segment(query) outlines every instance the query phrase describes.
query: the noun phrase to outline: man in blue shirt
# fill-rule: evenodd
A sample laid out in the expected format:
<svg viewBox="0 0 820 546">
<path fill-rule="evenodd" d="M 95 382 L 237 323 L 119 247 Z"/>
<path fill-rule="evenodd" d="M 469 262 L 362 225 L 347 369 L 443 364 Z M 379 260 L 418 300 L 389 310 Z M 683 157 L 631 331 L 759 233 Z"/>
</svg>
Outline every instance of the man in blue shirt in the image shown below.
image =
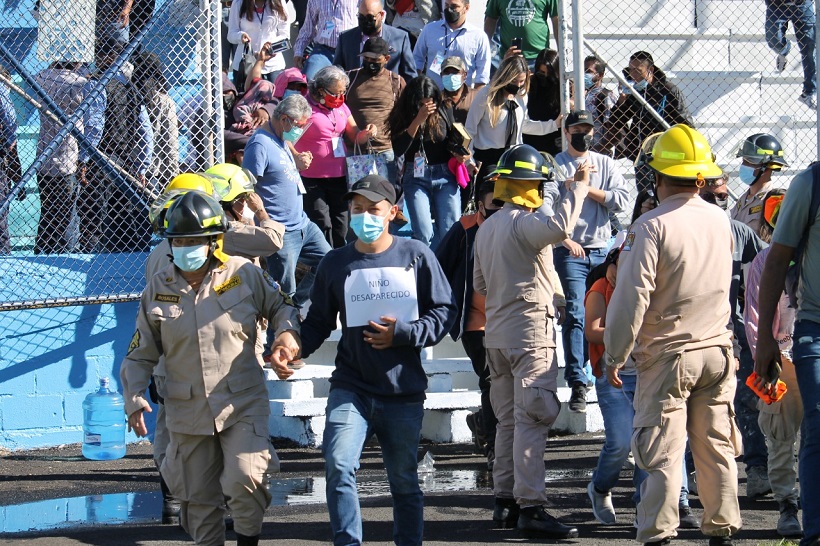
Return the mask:
<svg viewBox="0 0 820 546">
<path fill-rule="evenodd" d="M 256 191 L 261 198 L 270 218 L 286 226 L 282 249 L 268 258 L 268 270 L 299 308 L 307 301 L 314 276 L 314 269 L 330 248 L 319 228 L 309 220 L 303 209 L 304 188 L 292 154 L 285 141 L 296 142 L 311 114 L 311 109 L 305 98 L 300 95 L 289 95 L 277 105 L 268 123 L 256 130 L 246 145 L 242 166 L 250 171 L 258 180 Z M 297 286 L 295 275 L 297 261 L 312 269 Z"/>
<path fill-rule="evenodd" d="M 421 430 L 427 377 L 420 359 L 421 348 L 438 343 L 450 329 L 456 317 L 456 308 L 449 284 L 431 250 L 421 242 L 392 236 L 386 228 L 398 212 L 395 190 L 391 183 L 379 175 L 369 175 L 356 183 L 345 197 L 350 200 L 351 227 L 359 240 L 328 253 L 319 266 L 311 295 L 311 306 L 301 329 L 303 355 L 308 356 L 320 347 L 341 320 L 342 330 L 327 404 L 323 446 L 326 465 L 328 507 L 335 545 L 362 544 L 362 525 L 356 485 L 356 475 L 363 446 L 374 433 L 381 444 L 393 500 L 393 537 L 397 545 L 421 545 L 423 533 L 423 496 L 418 484 L 417 453 Z M 290 376 L 290 370 L 283 364 L 273 366 L 280 379 Z"/>
<path fill-rule="evenodd" d="M 423 28 L 413 52 L 418 72 L 423 73 L 435 81 L 438 87 L 442 89 L 441 67 L 445 58 L 455 56 L 463 59 L 467 72 L 466 84 L 480 87 L 488 83 L 490 78 L 491 52 L 488 38 L 481 29 L 466 22 L 467 14 L 470 8 L 469 0 L 445 0 L 443 13 L 444 19 L 430 22 Z"/>
</svg>

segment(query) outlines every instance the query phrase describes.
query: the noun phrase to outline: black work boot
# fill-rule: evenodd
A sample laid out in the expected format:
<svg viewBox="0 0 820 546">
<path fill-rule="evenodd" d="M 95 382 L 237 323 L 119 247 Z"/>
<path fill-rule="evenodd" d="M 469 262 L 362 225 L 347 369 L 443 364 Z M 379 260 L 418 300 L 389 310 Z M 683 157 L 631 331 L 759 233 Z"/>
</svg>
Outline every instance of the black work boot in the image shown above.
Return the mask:
<svg viewBox="0 0 820 546">
<path fill-rule="evenodd" d="M 160 484 L 163 498 L 162 519 L 162 525 L 180 525 L 180 502 L 172 496 L 166 483 L 161 474 L 160 475 Z"/>
<path fill-rule="evenodd" d="M 493 515 L 494 528 L 499 529 L 511 529 L 516 527 L 519 517 L 519 507 L 515 500 L 511 498 L 504 498 L 496 497 Z"/>
<path fill-rule="evenodd" d="M 557 519 L 546 511 L 543 506 L 533 506 L 531 507 L 521 508 L 518 520 L 517 527 L 521 532 L 527 536 L 556 539 L 578 538 L 578 531 L 576 527 L 568 526 L 563 524 Z"/>
<path fill-rule="evenodd" d="M 258 546 L 259 542 L 259 535 L 251 536 L 247 536 L 236 533 L 237 539 L 237 546 Z"/>
<path fill-rule="evenodd" d="M 731 537 L 727 536 L 719 537 L 711 536 L 709 542 L 709 546 L 732 546 L 733 542 Z"/>
</svg>

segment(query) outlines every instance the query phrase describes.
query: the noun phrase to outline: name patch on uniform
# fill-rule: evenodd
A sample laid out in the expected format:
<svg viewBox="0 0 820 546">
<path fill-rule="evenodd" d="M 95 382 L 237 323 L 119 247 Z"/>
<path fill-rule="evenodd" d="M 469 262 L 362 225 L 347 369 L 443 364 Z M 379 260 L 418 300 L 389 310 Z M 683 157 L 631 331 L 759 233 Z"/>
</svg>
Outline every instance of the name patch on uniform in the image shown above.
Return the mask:
<svg viewBox="0 0 820 546">
<path fill-rule="evenodd" d="M 633 245 L 635 238 L 635 233 L 631 232 L 630 231 L 627 235 L 622 247 L 622 251 L 627 251 L 631 250 L 631 246 Z"/>
<path fill-rule="evenodd" d="M 758 205 L 751 208 L 750 211 L 751 214 L 758 214 L 762 211 L 763 207 L 763 205 Z"/>
<path fill-rule="evenodd" d="M 139 330 L 136 330 L 129 345 L 128 349 L 127 354 L 129 354 L 134 350 L 139 347 L 140 339 L 140 334 Z"/>
<path fill-rule="evenodd" d="M 238 275 L 234 275 L 236 276 L 231 277 L 225 282 L 213 288 L 218 295 L 222 295 L 229 290 L 238 286 L 241 284 L 241 279 Z"/>
<path fill-rule="evenodd" d="M 157 293 L 154 298 L 154 302 L 155 301 L 166 303 L 170 303 L 179 304 L 182 298 L 178 295 Z"/>
</svg>

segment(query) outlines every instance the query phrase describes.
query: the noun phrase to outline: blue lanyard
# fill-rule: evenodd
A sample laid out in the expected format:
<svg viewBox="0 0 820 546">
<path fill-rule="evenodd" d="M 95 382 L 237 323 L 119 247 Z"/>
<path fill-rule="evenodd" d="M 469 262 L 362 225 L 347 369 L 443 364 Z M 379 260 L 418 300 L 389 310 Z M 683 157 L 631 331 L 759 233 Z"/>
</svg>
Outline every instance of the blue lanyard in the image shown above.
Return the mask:
<svg viewBox="0 0 820 546">
<path fill-rule="evenodd" d="M 447 43 L 447 37 L 449 29 L 449 25 L 445 24 L 444 42 L 445 44 L 445 52 L 446 54 L 457 38 L 465 31 L 464 27 L 460 28 L 458 31 L 454 31 L 454 35 L 452 39 Z"/>
</svg>

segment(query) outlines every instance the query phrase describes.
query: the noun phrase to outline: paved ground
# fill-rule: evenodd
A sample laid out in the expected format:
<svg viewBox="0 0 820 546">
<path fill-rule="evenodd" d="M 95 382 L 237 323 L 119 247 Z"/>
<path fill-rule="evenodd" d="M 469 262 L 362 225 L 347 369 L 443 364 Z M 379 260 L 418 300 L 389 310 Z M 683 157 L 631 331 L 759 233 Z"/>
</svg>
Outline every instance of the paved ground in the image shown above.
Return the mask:
<svg viewBox="0 0 820 546">
<path fill-rule="evenodd" d="M 47 499 L 124 492 L 156 491 L 158 481 L 147 444 L 129 446 L 127 457 L 118 461 L 98 462 L 83 460 L 78 444 L 56 449 L 16 452 L 0 458 L 0 515 L 13 512 L 2 507 Z M 550 439 L 546 458 L 552 511 L 564 520 L 578 526 L 581 538 L 562 543 L 585 545 L 634 545 L 633 510 L 630 506 L 630 473 L 624 472 L 614 496 L 620 524 L 607 527 L 597 524 L 592 516 L 585 489 L 601 445 L 600 435 L 585 434 Z M 441 472 L 460 470 L 475 478 L 476 490 L 432 493 L 425 496 L 425 539 L 429 545 L 453 544 L 528 543 L 515 531 L 492 530 L 491 525 L 492 496 L 482 458 L 472 452 L 471 445 L 423 445 L 420 456 L 430 447 L 435 457 L 437 470 Z M 83 526 L 43 531 L 0 535 L 0 542 L 21 545 L 61 546 L 87 544 L 97 545 L 166 546 L 192 543 L 179 528 L 160 525 L 158 521 L 160 508 L 158 504 L 154 512 L 157 519 L 113 526 Z M 326 545 L 330 540 L 328 518 L 324 504 L 271 507 L 266 515 L 261 544 Z M 745 498 L 745 476 L 741 476 L 740 499 L 745 524 L 735 544 L 773 546 L 781 542 L 774 532 L 777 505 L 771 497 L 753 503 Z M 372 544 L 392 544 L 392 519 L 389 496 L 376 496 L 362 499 L 365 539 Z M 316 450 L 282 446 L 279 450 L 283 471 L 280 478 L 323 476 L 322 458 Z M 363 476 L 379 476 L 382 468 L 378 448 L 367 448 L 361 471 Z M 707 544 L 698 531 L 682 531 L 674 544 Z M 692 497 L 692 504 L 700 514 L 698 497 Z M 228 544 L 235 536 L 228 532 Z"/>
</svg>

